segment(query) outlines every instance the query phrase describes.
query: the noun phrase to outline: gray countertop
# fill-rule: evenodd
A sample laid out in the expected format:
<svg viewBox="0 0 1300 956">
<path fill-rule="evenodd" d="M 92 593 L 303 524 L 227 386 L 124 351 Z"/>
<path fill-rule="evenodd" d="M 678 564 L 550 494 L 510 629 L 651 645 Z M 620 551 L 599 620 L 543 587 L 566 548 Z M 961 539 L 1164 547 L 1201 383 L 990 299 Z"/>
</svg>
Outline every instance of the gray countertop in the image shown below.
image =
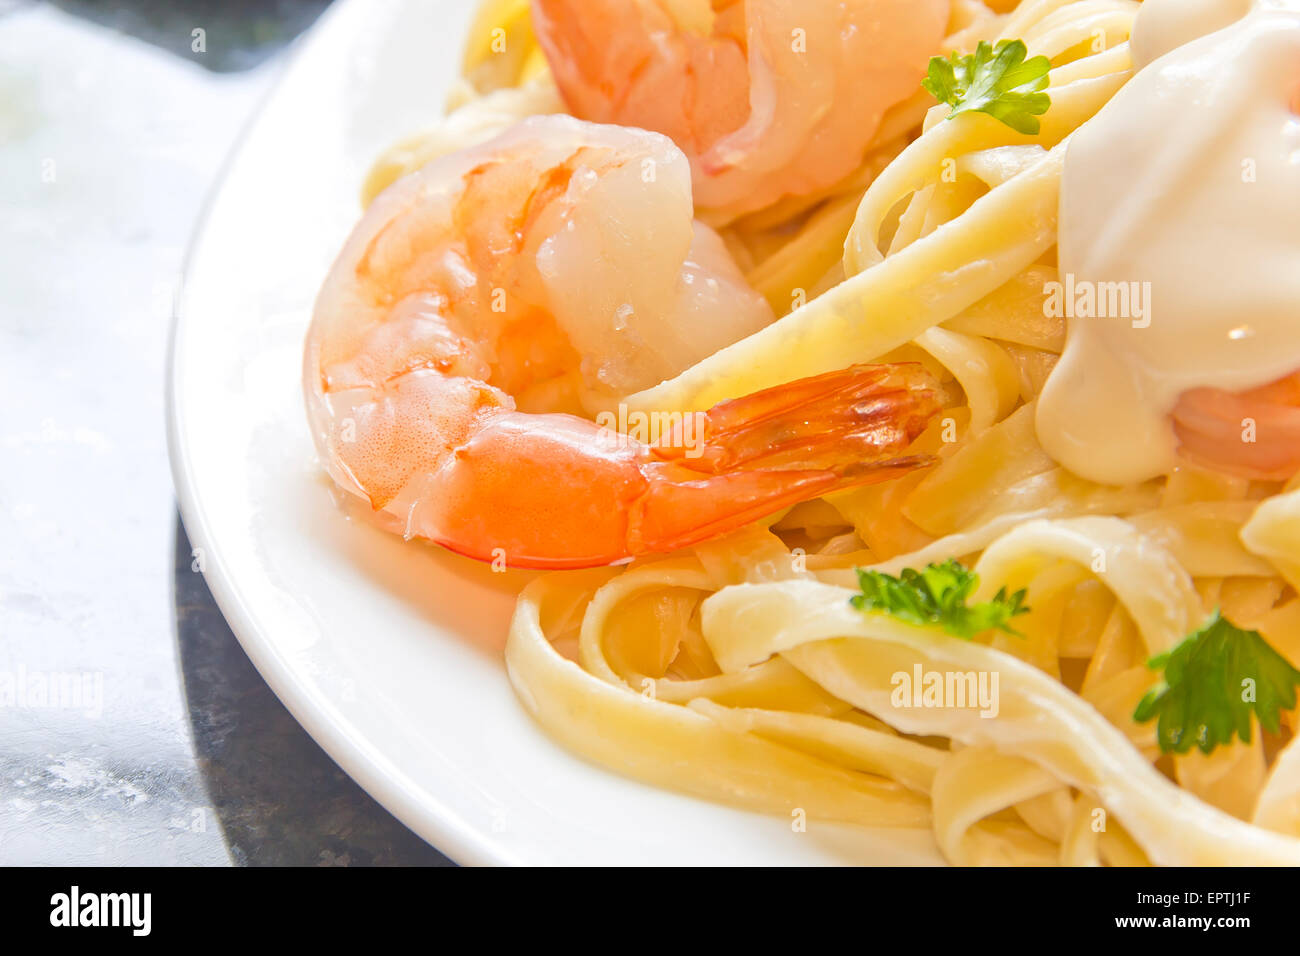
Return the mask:
<svg viewBox="0 0 1300 956">
<path fill-rule="evenodd" d="M 372 801 L 311 741 L 257 675 L 212 602 L 175 511 L 165 444 L 163 388 L 168 326 L 186 243 L 223 159 L 283 63 L 282 45 L 316 16 L 324 0 L 188 4 L 184 16 L 157 2 L 63 0 L 58 4 L 0 2 L 0 864 L 298 864 L 302 865 L 437 864 L 448 862 Z M 196 51 L 193 31 L 202 29 L 205 49 Z"/>
</svg>

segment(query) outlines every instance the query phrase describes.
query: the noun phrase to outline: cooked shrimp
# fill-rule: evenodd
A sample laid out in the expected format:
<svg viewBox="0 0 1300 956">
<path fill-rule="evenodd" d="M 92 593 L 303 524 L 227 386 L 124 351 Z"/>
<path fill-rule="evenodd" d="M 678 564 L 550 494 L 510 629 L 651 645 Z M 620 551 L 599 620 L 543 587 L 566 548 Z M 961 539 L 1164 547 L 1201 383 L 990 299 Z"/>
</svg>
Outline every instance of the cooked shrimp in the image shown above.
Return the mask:
<svg viewBox="0 0 1300 956">
<path fill-rule="evenodd" d="M 1184 454 L 1193 460 L 1221 470 L 1260 480 L 1286 480 L 1300 471 L 1300 371 L 1269 385 L 1245 392 L 1233 393 L 1211 388 L 1194 389 L 1182 395 L 1174 413 L 1174 426 Z"/>
<path fill-rule="evenodd" d="M 655 130 L 670 136 L 691 158 L 697 206 L 740 213 L 767 206 L 786 195 L 804 195 L 837 182 L 859 166 L 885 112 L 917 91 L 931 55 L 938 53 L 949 17 L 948 0 L 532 0 L 534 29 L 570 111 L 581 118 Z"/>
<path fill-rule="evenodd" d="M 654 444 L 619 435 L 579 414 L 677 371 L 772 319 L 766 305 L 743 281 L 716 235 L 692 222 L 689 171 L 682 152 L 660 134 L 552 117 L 530 118 L 489 143 L 435 161 L 381 193 L 350 237 L 320 292 L 306 346 L 304 386 L 316 444 L 337 484 L 370 504 L 381 524 L 475 558 L 524 567 L 592 567 L 691 545 L 833 489 L 887 478 L 923 463 L 904 451 L 938 409 L 933 382 L 918 366 L 854 368 L 727 402 L 690 421 L 678 417 Z"/>
</svg>

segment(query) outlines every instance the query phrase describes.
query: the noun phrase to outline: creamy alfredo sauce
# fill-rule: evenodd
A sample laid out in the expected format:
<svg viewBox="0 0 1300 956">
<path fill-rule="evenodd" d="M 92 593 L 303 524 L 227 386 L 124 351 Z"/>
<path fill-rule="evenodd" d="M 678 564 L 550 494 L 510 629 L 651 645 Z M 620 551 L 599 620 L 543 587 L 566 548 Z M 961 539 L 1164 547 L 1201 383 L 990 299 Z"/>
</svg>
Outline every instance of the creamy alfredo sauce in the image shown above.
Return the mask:
<svg viewBox="0 0 1300 956">
<path fill-rule="evenodd" d="M 1168 416 L 1184 391 L 1204 386 L 1234 391 L 1257 387 L 1300 369 L 1300 69 L 1300 0 L 1146 0 L 1131 39 L 1138 73 L 1102 111 L 1076 133 L 1067 153 L 1060 206 L 1059 255 L 1065 314 L 1070 315 L 1068 344 L 1040 399 L 1036 425 L 1043 448 L 1068 469 L 1094 481 L 1117 484 L 1137 482 L 1168 472 L 1175 463 L 1176 442 Z"/>
</svg>

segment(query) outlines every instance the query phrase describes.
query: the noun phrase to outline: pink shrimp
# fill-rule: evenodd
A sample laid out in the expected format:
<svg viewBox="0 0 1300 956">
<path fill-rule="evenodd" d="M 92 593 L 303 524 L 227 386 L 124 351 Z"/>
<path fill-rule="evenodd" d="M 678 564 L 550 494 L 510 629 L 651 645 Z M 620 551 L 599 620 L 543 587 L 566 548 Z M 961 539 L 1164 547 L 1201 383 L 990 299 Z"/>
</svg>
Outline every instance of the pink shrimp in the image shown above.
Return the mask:
<svg viewBox="0 0 1300 956">
<path fill-rule="evenodd" d="M 855 367 L 726 402 L 693 419 L 675 418 L 655 442 L 641 442 L 599 426 L 587 415 L 618 397 L 672 374 L 772 319 L 770 310 L 743 281 L 716 235 L 692 221 L 688 164 L 670 140 L 656 133 L 583 123 L 568 117 L 537 117 L 480 146 L 443 158 L 398 181 L 376 199 L 350 238 L 320 291 L 306 345 L 304 387 L 317 448 L 338 486 L 369 503 L 379 523 L 407 536 L 425 538 L 467 556 L 538 569 L 597 566 L 692 545 L 831 490 L 889 478 L 925 463 L 905 450 L 938 411 L 937 384 L 918 366 Z"/>
<path fill-rule="evenodd" d="M 574 116 L 655 130 L 670 136 L 691 157 L 697 206 L 739 214 L 763 207 L 786 195 L 803 195 L 834 184 L 858 167 L 887 110 L 917 91 L 931 55 L 938 53 L 949 18 L 949 0 L 559 0 L 531 0 L 534 29 L 561 92 Z"/>
<path fill-rule="evenodd" d="M 1192 460 L 1220 470 L 1260 480 L 1286 480 L 1300 471 L 1300 375 L 1299 371 L 1278 381 L 1257 389 L 1236 393 L 1210 388 L 1198 388 L 1182 394 L 1174 413 L 1174 427 L 1184 455 Z"/>
</svg>

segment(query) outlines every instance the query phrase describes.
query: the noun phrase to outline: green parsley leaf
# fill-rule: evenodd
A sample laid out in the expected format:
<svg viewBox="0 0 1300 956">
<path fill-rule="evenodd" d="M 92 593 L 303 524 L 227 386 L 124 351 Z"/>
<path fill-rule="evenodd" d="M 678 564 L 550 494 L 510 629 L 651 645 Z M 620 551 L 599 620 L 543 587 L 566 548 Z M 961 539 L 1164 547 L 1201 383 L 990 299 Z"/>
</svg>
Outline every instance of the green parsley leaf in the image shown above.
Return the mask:
<svg viewBox="0 0 1300 956">
<path fill-rule="evenodd" d="M 1035 135 L 1042 127 L 1036 117 L 1048 111 L 1051 100 L 1045 90 L 1049 84 L 1050 59 L 1042 55 L 1026 61 L 1028 50 L 1023 40 L 1003 40 L 994 48 L 986 41 L 980 41 L 974 54 L 962 55 L 954 53 L 948 58 L 938 57 L 931 58 L 928 77 L 921 82 L 924 88 L 942 102 L 952 107 L 950 119 L 964 112 L 984 112 L 1024 135 Z"/>
<path fill-rule="evenodd" d="M 1245 743 L 1250 743 L 1252 712 L 1263 728 L 1275 734 L 1279 728 L 1279 712 L 1296 707 L 1296 688 L 1300 683 L 1300 672 L 1266 642 L 1258 632 L 1239 629 L 1216 611 L 1209 621 L 1170 651 L 1149 660 L 1148 668 L 1164 671 L 1163 680 L 1142 698 L 1133 716 L 1140 723 L 1158 718 L 1157 737 L 1161 752 L 1188 753 L 1194 744 L 1206 755 L 1219 745 L 1230 743 L 1235 733 Z"/>
<path fill-rule="evenodd" d="M 908 623 L 924 626 L 937 626 L 953 636 L 970 639 L 987 630 L 996 629 L 1020 636 L 1008 623 L 1013 617 L 1030 611 L 1024 604 L 1026 593 L 1023 589 L 1008 597 L 1004 587 L 992 601 L 967 606 L 966 601 L 978 586 L 978 576 L 954 559 L 941 565 L 931 564 L 921 571 L 905 568 L 898 577 L 871 570 L 856 569 L 861 593 L 849 599 L 858 610 L 879 610 Z"/>
</svg>

